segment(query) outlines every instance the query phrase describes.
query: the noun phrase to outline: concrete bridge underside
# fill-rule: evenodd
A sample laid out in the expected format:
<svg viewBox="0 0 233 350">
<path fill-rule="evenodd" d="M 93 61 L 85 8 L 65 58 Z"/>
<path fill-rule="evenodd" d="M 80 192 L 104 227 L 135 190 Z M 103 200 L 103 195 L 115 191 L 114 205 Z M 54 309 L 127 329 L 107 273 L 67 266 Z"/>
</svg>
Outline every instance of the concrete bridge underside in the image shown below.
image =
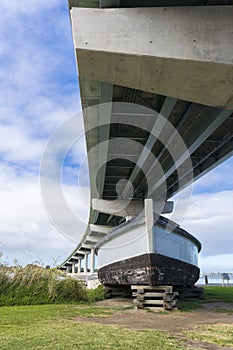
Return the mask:
<svg viewBox="0 0 233 350">
<path fill-rule="evenodd" d="M 141 201 L 149 196 L 157 201 L 160 187 L 166 186 L 166 201 L 180 189 L 188 185 L 191 178 L 198 179 L 233 154 L 233 50 L 232 39 L 233 1 L 179 1 L 180 7 L 177 1 L 70 1 L 72 29 L 77 60 L 87 145 L 92 199 L 115 200 L 118 196 L 115 185 L 122 179 L 131 181 L 134 189 L 133 202 Z M 125 217 L 119 216 L 93 205 L 87 229 L 75 250 L 60 267 L 80 273 L 81 260 L 84 260 L 84 269 L 87 273 L 87 260 L 89 255 L 91 272 L 94 268 L 94 247 L 98 240 L 111 231 L 113 227 L 124 221 Z M 187 155 L 178 153 L 176 163 L 167 150 L 174 140 L 173 133 L 163 134 L 162 128 L 157 138 L 147 130 L 157 131 L 156 118 L 158 114 L 163 115 L 179 133 L 184 142 L 191 160 L 192 168 L 186 166 Z M 161 183 L 156 164 L 151 164 L 148 151 L 157 159 L 164 175 Z M 124 141 L 133 140 L 139 144 L 131 150 L 124 146 Z M 122 198 L 127 198 L 128 182 L 125 188 L 121 188 Z M 143 116 L 132 104 L 136 104 L 145 108 Z M 103 142 L 105 146 L 92 152 L 93 147 Z M 106 108 L 98 106 L 105 102 L 109 103 Z M 148 190 L 148 177 L 153 179 Z M 178 176 L 179 168 L 182 173 L 182 179 Z M 160 140 L 162 136 L 166 141 L 164 145 Z M 143 125 L 137 124 L 143 117 Z M 121 148 L 116 139 L 121 139 Z M 108 127 L 100 125 L 107 122 Z M 142 165 L 142 171 L 136 164 Z M 184 6 L 188 3 L 195 6 Z"/>
</svg>

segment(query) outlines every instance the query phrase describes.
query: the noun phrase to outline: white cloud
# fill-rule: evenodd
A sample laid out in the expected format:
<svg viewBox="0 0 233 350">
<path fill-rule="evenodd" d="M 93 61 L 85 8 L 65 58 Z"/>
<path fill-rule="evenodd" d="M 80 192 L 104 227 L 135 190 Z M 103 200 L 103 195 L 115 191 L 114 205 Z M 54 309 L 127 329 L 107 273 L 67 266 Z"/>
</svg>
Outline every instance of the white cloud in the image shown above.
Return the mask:
<svg viewBox="0 0 233 350">
<path fill-rule="evenodd" d="M 27 162 L 27 168 L 31 162 L 38 163 L 47 139 L 62 122 L 80 110 L 80 103 L 77 91 L 77 81 L 75 69 L 73 49 L 68 11 L 68 3 L 64 0 L 32 0 L 28 1 L 19 0 L 15 1 L 0 1 L 0 9 L 3 14 L 0 24 L 0 134 L 1 141 L 0 150 L 0 155 L 6 162 Z"/>
<path fill-rule="evenodd" d="M 81 107 L 77 92 L 77 81 L 69 18 L 66 1 L 51 0 L 31 1 L 18 0 L 0 2 L 0 8 L 3 15 L 0 24 L 0 96 L 0 120 L 5 124 L 15 124 L 31 129 L 35 136 L 37 132 L 45 134 L 51 133 L 58 124 L 76 112 Z"/>
<path fill-rule="evenodd" d="M 75 62 L 68 10 L 67 0 L 20 0 L 4 1 L 0 0 L 0 8 L 2 15 L 0 25 L 0 153 L 0 201 L 1 205 L 0 222 L 0 247 L 10 259 L 16 257 L 24 263 L 40 258 L 50 263 L 53 256 L 64 260 L 70 253 L 76 244 L 65 237 L 52 225 L 43 208 L 39 185 L 39 170 L 41 158 L 48 139 L 58 127 L 80 109 L 80 102 L 77 90 L 77 82 Z M 85 210 L 75 196 L 76 190 L 72 183 L 77 175 L 67 164 L 65 169 L 66 175 L 70 180 L 68 184 L 64 183 L 65 198 L 73 211 L 79 213 L 86 221 Z M 77 118 L 77 130 L 82 133 L 82 121 Z M 76 163 L 83 154 L 82 150 L 76 156 Z M 55 147 L 51 154 L 51 159 L 56 153 Z M 77 236 L 83 234 L 77 229 Z M 55 159 L 52 164 L 57 164 Z M 64 139 L 68 136 L 63 134 Z"/>
<path fill-rule="evenodd" d="M 3 141 L 0 145 L 0 154 L 2 159 L 10 161 L 20 162 L 25 161 L 38 162 L 43 149 L 43 141 L 34 139 L 29 135 L 27 135 L 27 131 L 22 129 L 18 126 L 0 125 L 0 139 Z"/>
<path fill-rule="evenodd" d="M 219 254 L 221 255 L 207 256 L 200 256 L 200 261 L 201 271 L 202 273 L 209 272 L 233 272 L 233 254 Z"/>
<path fill-rule="evenodd" d="M 225 264 L 219 256 L 229 256 L 233 254 L 233 233 L 232 229 L 233 223 L 232 211 L 233 199 L 233 191 L 221 191 L 213 193 L 205 193 L 192 196 L 191 202 L 185 217 L 181 223 L 182 227 L 186 229 L 202 242 L 202 251 L 200 255 L 200 262 L 206 266 L 211 262 L 216 266 Z"/>
<path fill-rule="evenodd" d="M 33 175 L 16 176 L 9 167 L 4 169 L 0 168 L 0 183 L 2 184 L 7 182 L 8 186 L 1 186 L 0 191 L 1 220 L 0 231 L 0 238 L 1 250 L 12 259 L 15 257 L 24 263 L 29 262 L 32 258 L 41 258 L 46 263 L 52 264 L 52 257 L 57 258 L 61 260 L 66 258 L 76 246 L 78 242 L 72 242 L 59 232 L 51 223 L 42 205 L 40 189 L 37 176 Z M 77 201 L 77 186 L 64 185 L 63 188 L 65 198 L 71 210 L 76 213 L 83 222 L 87 221 L 88 210 L 79 199 Z M 55 211 L 59 213 L 60 221 L 66 222 L 67 219 L 64 213 L 59 212 L 58 202 L 54 201 Z M 75 225 L 75 229 L 77 241 L 79 241 L 83 233 L 83 228 L 80 228 Z"/>
</svg>

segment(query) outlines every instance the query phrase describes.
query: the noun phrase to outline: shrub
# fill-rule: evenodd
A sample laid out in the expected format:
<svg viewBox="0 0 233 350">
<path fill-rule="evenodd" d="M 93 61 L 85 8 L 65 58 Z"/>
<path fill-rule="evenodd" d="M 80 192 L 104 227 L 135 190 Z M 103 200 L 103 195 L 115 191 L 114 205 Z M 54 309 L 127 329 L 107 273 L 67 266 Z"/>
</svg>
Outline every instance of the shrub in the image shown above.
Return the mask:
<svg viewBox="0 0 233 350">
<path fill-rule="evenodd" d="M 77 280 L 72 278 L 68 278 L 63 280 L 53 279 L 50 280 L 48 286 L 48 294 L 52 301 L 56 302 L 73 301 L 75 302 L 80 301 L 87 301 L 87 296 L 86 289 L 85 285 Z"/>
<path fill-rule="evenodd" d="M 87 295 L 89 303 L 90 302 L 94 302 L 99 301 L 105 299 L 106 295 L 105 294 L 104 287 L 101 285 L 100 285 L 96 288 L 91 290 L 87 290 Z"/>
<path fill-rule="evenodd" d="M 31 264 L 25 267 L 17 266 L 13 268 L 8 268 L 4 266 L 0 266 L 0 305 L 19 305 L 40 304 L 63 303 L 86 301 L 91 302 L 103 299 L 104 295 L 103 288 L 99 286 L 96 290 L 88 291 L 84 283 L 72 278 L 62 278 L 60 272 L 56 269 L 45 269 L 37 265 Z"/>
</svg>

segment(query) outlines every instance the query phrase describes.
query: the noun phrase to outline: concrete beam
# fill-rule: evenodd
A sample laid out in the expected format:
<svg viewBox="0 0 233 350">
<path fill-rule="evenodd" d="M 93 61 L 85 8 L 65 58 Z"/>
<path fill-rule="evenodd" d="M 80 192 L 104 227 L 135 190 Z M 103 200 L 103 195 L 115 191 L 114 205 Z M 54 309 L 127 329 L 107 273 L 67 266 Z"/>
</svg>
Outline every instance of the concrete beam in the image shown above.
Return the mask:
<svg viewBox="0 0 233 350">
<path fill-rule="evenodd" d="M 96 243 L 100 240 L 100 237 L 98 236 L 90 235 L 86 237 L 86 241 L 90 241 Z"/>
<path fill-rule="evenodd" d="M 88 249 L 92 249 L 93 247 L 94 246 L 89 244 L 83 243 L 82 246 L 82 248 Z"/>
<path fill-rule="evenodd" d="M 117 85 L 130 87 L 179 99 L 191 101 L 206 105 L 233 110 L 233 56 L 232 33 L 233 6 L 197 7 L 180 7 L 158 8 L 125 8 L 108 10 L 75 8 L 71 9 L 72 26 L 80 77 L 103 81 Z"/>
<path fill-rule="evenodd" d="M 74 255 L 70 258 L 70 262 L 68 263 L 74 263 L 72 262 L 76 263 L 80 257 Z"/>
<path fill-rule="evenodd" d="M 166 124 L 166 122 L 173 110 L 177 102 L 177 100 L 172 98 L 167 97 L 165 100 L 160 112 L 160 114 L 165 118 L 156 118 L 150 135 L 137 161 L 137 167 L 134 167 L 134 168 L 126 185 L 121 195 L 122 198 L 126 197 L 127 199 L 127 195 L 130 189 L 130 185 L 134 183 L 135 180 L 138 175 L 140 170 L 143 170 L 145 174 L 147 170 L 145 166 L 145 163 L 149 156 L 152 151 L 152 149 L 159 138 Z M 156 121 L 159 120 L 159 122 Z"/>
<path fill-rule="evenodd" d="M 116 200 L 111 200 L 93 199 L 92 201 L 92 205 L 93 209 L 97 210 L 97 211 L 109 214 L 116 215 L 124 217 L 134 217 L 138 215 L 143 211 L 144 207 L 144 202 L 142 201 Z M 154 211 L 163 214 L 167 213 L 171 213 L 173 210 L 173 202 L 166 202 L 154 201 L 153 203 L 154 207 Z"/>
<path fill-rule="evenodd" d="M 140 214 L 144 207 L 143 201 L 120 200 L 110 200 L 96 199 L 92 199 L 92 205 L 93 209 L 103 213 L 111 214 L 120 216 L 124 217 L 131 216 L 136 216 Z"/>
<path fill-rule="evenodd" d="M 69 8 L 71 9 L 72 7 L 76 7 L 93 8 L 98 8 L 100 4 L 100 0 L 68 0 Z"/>
<path fill-rule="evenodd" d="M 169 147 L 173 149 L 174 154 L 176 154 L 176 158 L 174 159 L 175 163 L 171 164 L 169 160 L 168 160 L 163 164 L 164 168 L 164 178 L 161 178 L 160 174 L 157 170 L 153 163 L 151 166 L 151 171 L 145 176 L 154 178 L 154 184 L 149 190 L 149 195 L 152 196 L 153 194 L 159 187 L 173 172 L 184 164 L 187 160 L 210 135 L 231 115 L 232 111 L 225 110 L 221 111 L 217 110 L 212 111 L 209 107 L 206 107 L 202 113 L 200 118 L 196 120 L 195 124 L 192 129 L 183 136 L 183 140 L 186 144 L 187 150 L 184 154 L 182 147 L 179 146 L 178 142 L 175 144 L 176 139 L 174 139 L 172 144 Z M 185 180 L 179 184 L 179 190 L 188 185 L 191 180 L 192 183 L 193 179 L 192 177 L 188 176 L 187 180 Z M 192 169 L 188 166 L 187 170 L 184 167 L 184 175 L 189 174 Z M 183 179 L 180 176 L 179 180 Z"/>
<path fill-rule="evenodd" d="M 78 255 L 84 256 L 85 254 L 85 252 L 80 250 L 78 250 L 74 253 L 76 254 L 80 254 Z M 78 260 L 80 257 L 77 257 Z"/>
<path fill-rule="evenodd" d="M 97 232 L 103 234 L 107 234 L 111 233 L 114 228 L 113 226 L 102 225 L 90 224 L 90 230 L 93 232 Z"/>
<path fill-rule="evenodd" d="M 106 168 L 108 153 L 108 141 L 106 142 L 109 138 L 110 127 L 111 121 L 111 116 L 112 104 L 109 102 L 112 102 L 112 97 L 113 89 L 112 85 L 106 84 L 101 81 L 101 93 L 100 97 L 99 116 L 100 120 L 99 139 L 99 162 L 100 168 L 97 177 L 97 184 L 99 196 L 102 196 L 103 191 Z"/>
<path fill-rule="evenodd" d="M 92 191 L 92 195 L 101 197 L 103 189 L 106 164 L 108 151 L 108 147 L 109 131 L 111 118 L 112 84 L 107 84 L 103 82 L 95 81 L 82 78 L 84 79 L 79 79 L 83 111 L 83 115 L 85 130 L 90 131 L 85 134 L 88 147 L 88 157 L 90 180 Z M 99 170 L 96 178 L 95 171 L 98 167 Z M 100 126 L 98 132 L 96 126 Z"/>
</svg>

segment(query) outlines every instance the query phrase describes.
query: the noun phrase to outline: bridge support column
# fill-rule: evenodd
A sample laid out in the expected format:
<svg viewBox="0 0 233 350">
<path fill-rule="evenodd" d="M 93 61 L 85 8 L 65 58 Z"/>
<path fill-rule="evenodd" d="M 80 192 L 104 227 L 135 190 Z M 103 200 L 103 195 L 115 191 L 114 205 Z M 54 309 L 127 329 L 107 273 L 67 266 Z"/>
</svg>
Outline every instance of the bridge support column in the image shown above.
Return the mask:
<svg viewBox="0 0 233 350">
<path fill-rule="evenodd" d="M 75 272 L 75 263 L 72 263 L 72 274 L 76 273 Z"/>
<path fill-rule="evenodd" d="M 94 248 L 91 249 L 90 260 L 90 273 L 92 274 L 94 273 L 95 259 L 95 255 Z"/>
<path fill-rule="evenodd" d="M 89 254 L 85 253 L 84 258 L 84 274 L 87 274 L 87 269 L 88 255 Z"/>
<path fill-rule="evenodd" d="M 78 267 L 77 272 L 80 276 L 81 272 L 81 259 L 78 259 Z"/>
<path fill-rule="evenodd" d="M 71 269 L 69 265 L 67 265 L 66 268 L 66 272 L 69 273 L 71 272 Z"/>
</svg>

